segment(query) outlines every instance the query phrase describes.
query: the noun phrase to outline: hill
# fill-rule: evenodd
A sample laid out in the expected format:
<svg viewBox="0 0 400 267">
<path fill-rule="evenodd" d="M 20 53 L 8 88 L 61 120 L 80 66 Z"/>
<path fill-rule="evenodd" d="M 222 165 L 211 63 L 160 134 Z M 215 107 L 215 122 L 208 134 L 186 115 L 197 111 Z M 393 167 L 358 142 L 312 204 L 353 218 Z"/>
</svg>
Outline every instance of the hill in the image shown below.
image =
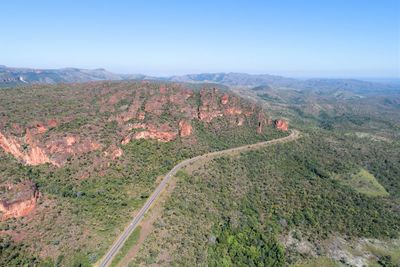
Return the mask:
<svg viewBox="0 0 400 267">
<path fill-rule="evenodd" d="M 104 69 L 93 69 L 93 70 L 73 68 L 55 69 L 40 69 L 18 68 L 11 68 L 1 65 L 0 66 L 0 87 L 10 87 L 31 84 L 45 84 L 68 83 L 79 83 L 91 81 L 114 80 L 137 79 L 141 79 L 145 77 L 144 75 L 125 75 L 112 73 Z"/>
<path fill-rule="evenodd" d="M 173 265 L 214 266 L 255 266 L 259 264 L 267 266 L 398 266 L 400 246 L 400 182 L 399 177 L 400 169 L 400 116 L 399 95 L 382 93 L 371 95 L 362 95 L 337 89 L 307 90 L 277 89 L 270 86 L 259 86 L 255 88 L 234 88 L 236 93 L 255 100 L 273 115 L 286 118 L 294 128 L 302 130 L 302 137 L 294 143 L 282 144 L 241 154 L 235 157 L 226 157 L 213 160 L 206 165 L 193 166 L 180 173 L 175 188 L 171 193 L 151 232 L 141 246 L 123 259 L 131 266 Z"/>
<path fill-rule="evenodd" d="M 226 73 L 211 73 L 191 74 L 179 76 L 162 77 L 148 76 L 140 74 L 118 74 L 110 72 L 104 69 L 96 69 L 92 70 L 72 68 L 58 69 L 38 69 L 10 68 L 0 65 L 0 87 L 11 87 L 29 84 L 35 84 L 78 83 L 92 81 L 115 80 L 153 80 L 175 82 L 198 83 L 212 83 L 232 87 L 249 88 L 261 86 L 268 86 L 274 89 L 288 89 L 306 91 L 325 91 L 340 90 L 365 95 L 365 94 L 398 93 L 400 90 L 399 84 L 393 83 L 382 83 L 349 79 L 298 79 L 266 74 Z"/>
<path fill-rule="evenodd" d="M 400 91 L 400 87 L 395 84 L 390 84 L 364 81 L 353 79 L 296 79 L 279 76 L 265 74 L 255 75 L 243 73 L 205 73 L 201 74 L 193 74 L 181 76 L 174 76 L 167 79 L 171 81 L 190 82 L 210 82 L 222 84 L 231 87 L 250 87 L 267 86 L 276 89 L 287 89 L 307 91 L 324 91 L 341 90 L 360 94 L 395 93 Z"/>
<path fill-rule="evenodd" d="M 287 136 L 287 132 L 275 129 L 270 117 L 261 107 L 232 93 L 224 88 L 200 84 L 194 85 L 178 83 L 147 82 L 96 82 L 77 84 L 37 85 L 2 91 L 0 102 L 0 159 L 1 235 L 2 253 L 0 265 L 5 266 L 35 265 L 48 263 L 65 266 L 80 265 L 87 266 L 96 262 L 105 252 L 133 215 L 142 205 L 159 182 L 159 178 L 181 160 L 211 151 Z"/>
<path fill-rule="evenodd" d="M 291 264 L 306 265 L 322 263 L 359 265 L 398 264 L 400 220 L 397 209 L 400 205 L 399 163 L 399 100 L 396 94 L 362 94 L 338 89 L 304 90 L 278 89 L 270 85 L 230 88 L 216 84 L 188 83 L 144 80 L 47 85 L 30 85 L 2 91 L 0 103 L 0 178 L 2 249 L 1 266 L 50 264 L 90 266 L 101 258 L 132 216 L 148 198 L 164 174 L 181 160 L 208 152 L 286 136 L 287 121 L 302 132 L 302 138 L 290 144 L 283 144 L 189 166 L 174 178 L 175 184 L 153 215 L 146 217 L 151 228 L 136 232 L 119 258 L 133 266 L 159 264 L 220 266 L 238 263 L 245 265 L 260 263 L 281 266 Z"/>
</svg>

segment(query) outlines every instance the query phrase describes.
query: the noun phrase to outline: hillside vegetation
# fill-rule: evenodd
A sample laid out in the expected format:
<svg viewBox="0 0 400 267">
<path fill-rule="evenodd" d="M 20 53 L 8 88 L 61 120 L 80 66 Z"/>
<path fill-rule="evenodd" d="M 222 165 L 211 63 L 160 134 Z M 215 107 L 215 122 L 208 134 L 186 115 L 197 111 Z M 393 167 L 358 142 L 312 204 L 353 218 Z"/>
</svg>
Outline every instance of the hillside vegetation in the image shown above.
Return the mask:
<svg viewBox="0 0 400 267">
<path fill-rule="evenodd" d="M 373 96 L 359 95 L 343 90 L 320 91 L 316 88 L 310 91 L 276 90 L 268 86 L 255 89 L 234 89 L 238 93 L 257 100 L 274 115 L 288 118 L 292 125 L 302 131 L 302 138 L 294 144 L 282 144 L 242 154 L 236 158 L 229 157 L 213 160 L 211 164 L 180 174 L 176 188 L 166 205 L 160 221 L 155 224 L 155 229 L 137 255 L 131 262 L 130 266 L 160 264 L 164 265 L 257 266 L 337 266 L 348 265 L 363 266 L 399 266 L 400 190 L 399 95 L 378 94 Z"/>
<path fill-rule="evenodd" d="M 1 228 L 1 266 L 53 264 L 64 266 L 88 266 L 98 261 L 135 213 L 143 204 L 154 189 L 162 176 L 181 160 L 211 151 L 282 137 L 288 134 L 277 130 L 268 121 L 268 115 L 260 107 L 225 90 L 208 85 L 192 85 L 149 82 L 106 82 L 84 84 L 35 86 L 3 91 L 0 100 L 0 197 L 7 203 L 11 203 L 9 217 L 2 217 Z M 18 189 L 25 180 L 33 181 L 41 194 L 31 199 L 21 198 Z M 11 196 L 9 188 L 15 188 L 17 193 Z M 17 209 L 28 204 L 30 209 Z M 19 212 L 17 216 L 12 215 L 14 211 Z"/>
<path fill-rule="evenodd" d="M 319 255 L 354 264 L 352 257 L 337 258 L 340 251 L 347 251 L 346 244 L 335 249 L 330 246 L 340 235 L 350 242 L 359 242 L 364 238 L 386 240 L 398 238 L 400 228 L 399 199 L 399 186 L 394 184 L 398 179 L 399 167 L 397 158 L 383 166 L 379 162 L 371 166 L 369 160 L 370 152 L 376 150 L 387 152 L 381 144 L 376 144 L 360 155 L 348 144 L 340 143 L 340 136 L 328 135 L 321 132 L 314 132 L 291 144 L 282 144 L 252 152 L 245 153 L 236 158 L 215 159 L 210 165 L 201 167 L 191 173 L 180 173 L 177 187 L 168 201 L 161 220 L 155 224 L 156 229 L 132 264 L 164 264 L 226 266 L 235 265 L 260 266 L 265 265 L 282 266 L 306 260 Z M 347 173 L 351 170 L 366 167 L 379 178 L 384 173 L 392 174 L 377 180 L 391 192 L 393 196 L 373 196 L 364 194 L 338 181 L 334 176 Z M 385 253 L 376 253 L 362 260 L 367 264 L 382 261 L 383 257 L 392 255 L 388 249 Z M 400 143 L 393 143 L 391 151 L 399 151 Z M 359 143 L 353 146 L 363 145 Z"/>
</svg>

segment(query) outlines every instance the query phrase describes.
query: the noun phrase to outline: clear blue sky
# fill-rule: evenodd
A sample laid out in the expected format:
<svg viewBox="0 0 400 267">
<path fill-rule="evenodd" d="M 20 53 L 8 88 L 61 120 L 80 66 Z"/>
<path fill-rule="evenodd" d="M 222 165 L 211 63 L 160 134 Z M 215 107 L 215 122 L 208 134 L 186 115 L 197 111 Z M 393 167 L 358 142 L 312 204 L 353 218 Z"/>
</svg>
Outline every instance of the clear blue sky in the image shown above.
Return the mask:
<svg viewBox="0 0 400 267">
<path fill-rule="evenodd" d="M 203 72 L 230 72 L 268 73 L 295 76 L 354 77 L 400 77 L 400 0 L 333 0 L 219 1 L 176 1 L 172 0 L 158 1 L 103 1 L 75 0 L 29 1 L 12 0 L 0 2 L 1 31 L 0 36 L 0 64 L 17 67 L 57 68 L 64 67 L 98 68 L 102 67 L 115 72 L 164 75 Z"/>
</svg>

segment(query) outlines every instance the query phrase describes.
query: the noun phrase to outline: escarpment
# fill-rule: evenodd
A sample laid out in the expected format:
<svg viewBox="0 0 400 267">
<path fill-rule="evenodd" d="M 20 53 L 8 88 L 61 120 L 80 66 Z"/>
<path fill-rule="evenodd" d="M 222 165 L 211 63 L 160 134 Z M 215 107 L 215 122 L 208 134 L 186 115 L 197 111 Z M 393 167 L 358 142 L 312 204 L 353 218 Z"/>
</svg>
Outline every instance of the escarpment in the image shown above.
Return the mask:
<svg viewBox="0 0 400 267">
<path fill-rule="evenodd" d="M 102 146 L 95 141 L 87 138 L 82 138 L 78 135 L 68 135 L 63 137 L 55 136 L 49 140 L 42 141 L 41 138 L 48 129 L 34 130 L 27 128 L 23 137 L 18 137 L 10 135 L 7 136 L 0 132 L 0 147 L 7 153 L 11 154 L 17 159 L 28 165 L 38 165 L 48 163 L 52 164 L 56 166 L 61 166 L 66 162 L 68 157 L 83 154 L 98 149 Z"/>
<path fill-rule="evenodd" d="M 25 181 L 17 184 L 6 184 L 0 185 L 5 193 L 6 197 L 0 200 L 0 204 L 1 220 L 6 220 L 10 218 L 13 218 L 26 216 L 34 210 L 35 208 L 40 194 L 36 186 L 33 182 L 29 181 Z"/>
<path fill-rule="evenodd" d="M 272 121 L 261 108 L 254 103 L 247 101 L 228 91 L 223 91 L 216 88 L 191 89 L 182 84 L 164 84 L 148 82 L 131 82 L 129 83 L 92 83 L 81 85 L 71 85 L 70 91 L 63 91 L 62 97 L 55 99 L 56 103 L 51 103 L 55 112 L 48 117 L 48 112 L 42 112 L 41 106 L 35 106 L 33 112 L 43 115 L 36 118 L 28 113 L 21 114 L 22 118 L 31 117 L 27 122 L 21 123 L 12 117 L 15 115 L 11 112 L 0 117 L 0 148 L 24 164 L 31 165 L 49 164 L 60 167 L 72 158 L 81 157 L 91 152 L 100 151 L 97 157 L 102 157 L 102 161 L 118 160 L 123 154 L 123 146 L 134 140 L 147 139 L 165 142 L 189 140 L 196 143 L 196 128 L 199 123 L 205 125 L 207 130 L 218 129 L 222 127 L 228 127 L 234 131 L 236 127 L 251 129 L 258 134 L 263 134 L 265 127 L 272 125 L 283 132 L 288 130 L 287 122 L 282 120 Z"/>
<path fill-rule="evenodd" d="M 282 131 L 288 131 L 288 122 L 284 120 L 280 119 L 278 119 L 274 121 L 274 125 L 276 129 L 278 129 Z"/>
</svg>

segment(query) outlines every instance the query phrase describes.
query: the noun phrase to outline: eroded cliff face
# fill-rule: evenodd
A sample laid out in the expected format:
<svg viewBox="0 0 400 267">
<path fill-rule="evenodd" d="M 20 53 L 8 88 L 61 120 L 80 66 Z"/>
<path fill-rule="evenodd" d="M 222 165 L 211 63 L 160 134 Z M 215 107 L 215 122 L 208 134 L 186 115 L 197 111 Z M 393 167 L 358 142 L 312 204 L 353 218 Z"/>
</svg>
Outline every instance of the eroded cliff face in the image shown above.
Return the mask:
<svg viewBox="0 0 400 267">
<path fill-rule="evenodd" d="M 189 122 L 185 120 L 181 120 L 179 123 L 179 135 L 182 137 L 186 137 L 191 136 L 193 131 L 192 126 Z"/>
<path fill-rule="evenodd" d="M 127 110 L 110 116 L 109 121 L 116 121 L 122 128 L 126 134 L 122 139 L 121 143 L 126 144 L 135 139 L 153 139 L 162 142 L 167 142 L 175 140 L 179 136 L 182 138 L 191 138 L 193 135 L 193 121 L 198 120 L 208 124 L 219 117 L 227 119 L 232 126 L 243 126 L 249 117 L 253 116 L 257 112 L 263 112 L 253 104 L 242 103 L 239 97 L 232 94 L 219 92 L 217 88 L 209 89 L 203 89 L 196 92 L 182 87 L 168 88 L 162 85 L 158 90 L 136 91 L 133 97 L 130 101 L 130 105 L 123 108 Z M 121 94 L 112 95 L 109 100 L 104 102 L 115 102 L 114 99 Z M 164 118 L 168 118 L 168 122 L 161 122 Z"/>
<path fill-rule="evenodd" d="M 283 131 L 288 131 L 288 122 L 284 120 L 280 119 L 278 119 L 274 121 L 274 125 L 276 129 Z"/>
<path fill-rule="evenodd" d="M 101 148 L 100 144 L 87 138 L 82 138 L 78 135 L 68 135 L 64 137 L 56 137 L 42 141 L 43 134 L 49 129 L 43 125 L 45 124 L 36 124 L 35 126 L 25 129 L 25 135 L 22 137 L 13 136 L 11 133 L 7 135 L 0 132 L 0 147 L 7 153 L 12 155 L 17 159 L 28 165 L 36 166 L 42 164 L 49 163 L 59 167 L 65 163 L 68 157 L 90 152 Z M 56 126 L 56 121 L 50 121 L 51 125 Z"/>
<path fill-rule="evenodd" d="M 16 185 L 10 184 L 0 185 L 6 193 L 5 193 L 8 198 L 3 198 L 0 202 L 1 220 L 6 220 L 10 218 L 14 218 L 19 217 L 26 216 L 34 210 L 35 208 L 40 194 L 36 186 L 33 182 L 29 181 L 25 181 Z"/>
<path fill-rule="evenodd" d="M 7 137 L 0 132 L 0 146 L 5 152 L 13 155 L 16 159 L 20 160 L 29 165 L 38 165 L 46 163 L 50 163 L 51 161 L 42 148 L 37 145 L 36 143 L 31 141 L 30 138 L 25 138 L 25 143 L 22 139 L 15 137 L 11 136 Z"/>
<path fill-rule="evenodd" d="M 25 164 L 32 165 L 37 165 L 49 163 L 58 167 L 63 166 L 69 159 L 98 150 L 102 152 L 96 156 L 103 155 L 106 160 L 116 160 L 123 155 L 123 149 L 120 145 L 125 145 L 133 140 L 144 139 L 150 139 L 162 142 L 168 142 L 176 140 L 196 142 L 195 126 L 200 122 L 207 126 L 217 128 L 222 127 L 247 127 L 262 135 L 266 125 L 271 124 L 283 131 L 287 131 L 287 122 L 281 120 L 273 121 L 267 118 L 265 112 L 258 106 L 226 91 L 221 91 L 216 88 L 206 88 L 199 90 L 187 89 L 184 84 L 170 84 L 166 85 L 147 82 L 135 83 L 136 88 L 132 90 L 130 84 L 124 83 L 107 84 L 93 83 L 85 85 L 85 91 L 81 90 L 79 95 L 86 94 L 84 100 L 74 100 L 80 104 L 77 115 L 73 111 L 63 110 L 63 115 L 53 114 L 54 119 L 43 117 L 37 121 L 22 125 L 16 120 L 8 122 L 12 113 L 0 116 L 0 148 Z M 65 93 L 76 94 L 73 90 Z M 101 89 L 96 88 L 101 85 Z"/>
</svg>

